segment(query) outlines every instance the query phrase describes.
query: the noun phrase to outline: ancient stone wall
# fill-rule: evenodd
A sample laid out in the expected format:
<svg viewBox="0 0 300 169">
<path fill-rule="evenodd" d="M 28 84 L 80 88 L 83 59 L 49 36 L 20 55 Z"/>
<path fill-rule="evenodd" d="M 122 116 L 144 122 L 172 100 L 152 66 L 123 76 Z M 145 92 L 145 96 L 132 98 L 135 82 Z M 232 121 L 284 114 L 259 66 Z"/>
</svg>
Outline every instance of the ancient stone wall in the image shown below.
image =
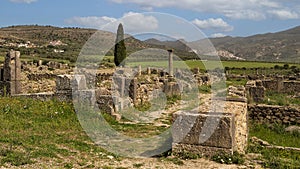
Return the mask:
<svg viewBox="0 0 300 169">
<path fill-rule="evenodd" d="M 270 123 L 289 124 L 300 124 L 300 111 L 299 109 L 285 106 L 264 105 L 263 105 L 262 104 L 258 105 L 249 105 L 248 109 L 249 113 L 249 118 L 255 121 L 263 123 Z"/>
<path fill-rule="evenodd" d="M 300 81 L 294 80 L 286 80 L 282 77 L 277 77 L 273 79 L 268 79 L 262 80 L 263 85 L 267 90 L 271 90 L 283 93 L 289 93 L 300 92 Z"/>
<path fill-rule="evenodd" d="M 44 79 L 52 79 L 56 78 L 57 75 L 48 73 L 40 74 L 30 73 L 32 74 L 28 74 L 27 76 L 28 80 L 32 81 L 36 81 Z"/>
<path fill-rule="evenodd" d="M 286 93 L 292 93 L 296 92 L 299 93 L 300 91 L 300 81 L 284 81 L 283 84 L 283 92 Z"/>
<path fill-rule="evenodd" d="M 96 81 L 99 82 L 106 80 L 111 80 L 111 79 L 113 75 L 114 74 L 108 73 L 98 73 L 96 76 Z"/>
</svg>

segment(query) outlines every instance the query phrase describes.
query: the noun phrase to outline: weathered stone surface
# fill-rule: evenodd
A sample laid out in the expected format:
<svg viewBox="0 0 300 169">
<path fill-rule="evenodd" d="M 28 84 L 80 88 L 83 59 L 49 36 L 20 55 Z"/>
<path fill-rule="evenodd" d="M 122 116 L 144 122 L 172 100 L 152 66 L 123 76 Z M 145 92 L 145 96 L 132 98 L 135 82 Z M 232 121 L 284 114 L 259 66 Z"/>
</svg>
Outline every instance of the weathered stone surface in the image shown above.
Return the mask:
<svg viewBox="0 0 300 169">
<path fill-rule="evenodd" d="M 179 84 L 175 82 L 168 82 L 164 85 L 164 89 L 163 90 L 166 95 L 166 96 L 170 96 L 170 97 L 175 95 L 180 96 L 181 94 L 181 92 Z"/>
<path fill-rule="evenodd" d="M 20 53 L 19 51 L 15 51 L 11 50 L 11 51 L 7 53 L 6 58 L 5 56 L 4 66 L 0 73 L 1 73 L 1 80 L 2 82 L 0 86 L 1 88 L 1 95 L 12 95 L 21 93 L 22 88 L 21 83 L 21 70 Z"/>
<path fill-rule="evenodd" d="M 210 154 L 213 152 L 224 151 L 230 153 L 234 151 L 241 153 L 245 153 L 248 139 L 248 124 L 247 101 L 243 96 L 239 99 L 228 99 L 214 100 L 216 99 L 209 100 L 204 104 L 199 107 L 200 113 L 196 112 L 178 112 L 173 115 L 173 121 L 174 121 L 172 130 L 173 140 L 173 152 L 176 151 L 180 152 L 185 151 L 194 152 L 200 154 Z M 213 113 L 211 109 L 214 109 L 217 113 Z M 216 105 L 214 107 L 210 104 Z"/>
<path fill-rule="evenodd" d="M 72 90 L 71 81 L 73 77 L 74 76 L 68 75 L 58 75 L 56 79 L 56 91 Z"/>
<path fill-rule="evenodd" d="M 267 90 L 271 90 L 283 93 L 295 93 L 300 92 L 300 81 L 295 80 L 290 78 L 286 79 L 284 77 L 280 77 L 276 77 L 275 78 L 262 80 L 263 85 Z"/>
<path fill-rule="evenodd" d="M 72 91 L 72 89 L 79 90 L 85 90 L 87 89 L 85 76 L 83 75 L 58 75 L 56 78 L 56 91 Z"/>
<path fill-rule="evenodd" d="M 300 110 L 296 108 L 292 107 L 284 106 L 268 105 L 261 104 L 257 105 L 248 105 L 248 110 L 250 119 L 254 120 L 258 122 L 265 123 L 273 123 L 290 124 L 294 125 L 295 124 L 300 124 L 300 118 L 299 113 L 300 115 Z"/>
<path fill-rule="evenodd" d="M 233 148 L 234 133 L 233 129 L 234 129 L 233 117 L 232 115 L 212 114 L 214 115 L 208 114 L 194 114 L 180 113 L 176 115 L 178 120 L 173 125 L 172 131 L 173 135 L 173 143 L 180 143 L 198 145 L 214 147 L 227 148 Z M 181 132 L 187 129 L 191 129 L 187 132 L 189 133 Z M 208 139 L 207 135 L 211 135 Z M 216 128 L 213 128 L 215 124 Z"/>
<path fill-rule="evenodd" d="M 300 133 L 300 126 L 290 126 L 284 129 L 286 130 L 284 131 L 292 133 L 296 132 Z"/>
<path fill-rule="evenodd" d="M 265 87 L 264 89 L 262 81 L 258 80 L 256 81 L 248 81 L 246 85 L 246 89 L 249 96 L 251 100 L 253 100 L 255 102 L 262 102 L 264 100 L 265 94 Z"/>
<path fill-rule="evenodd" d="M 177 143 L 173 143 L 172 146 L 172 152 L 174 155 L 178 155 L 182 154 L 186 152 L 193 154 L 196 154 L 202 156 L 211 157 L 220 153 L 232 154 L 233 152 L 233 150 L 231 149 L 215 147 L 211 147 L 198 145 L 185 144 Z"/>
</svg>

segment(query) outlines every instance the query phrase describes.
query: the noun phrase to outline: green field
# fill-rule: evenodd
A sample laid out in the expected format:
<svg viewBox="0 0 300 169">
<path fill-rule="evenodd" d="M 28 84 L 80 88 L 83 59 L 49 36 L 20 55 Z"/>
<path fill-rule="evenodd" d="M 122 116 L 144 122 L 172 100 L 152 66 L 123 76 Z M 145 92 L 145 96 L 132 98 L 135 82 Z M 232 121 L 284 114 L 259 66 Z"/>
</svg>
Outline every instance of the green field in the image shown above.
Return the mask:
<svg viewBox="0 0 300 169">
<path fill-rule="evenodd" d="M 285 66 L 283 65 L 287 63 L 264 62 L 260 62 L 244 61 L 206 61 L 193 60 L 189 60 L 185 61 L 174 61 L 174 68 L 185 68 L 189 67 L 190 69 L 197 68 L 197 67 L 205 71 L 206 67 L 210 69 L 230 67 L 228 68 L 240 68 L 240 69 L 244 68 L 248 69 L 253 68 L 272 68 L 277 65 L 280 66 Z M 157 62 L 153 61 L 154 62 L 140 62 L 126 63 L 130 66 L 136 66 L 140 65 L 143 67 L 148 67 L 146 66 L 155 67 L 162 67 L 167 68 L 168 64 L 168 62 L 158 61 Z M 300 68 L 300 64 L 289 64 L 289 66 L 295 66 L 299 68 Z"/>
<path fill-rule="evenodd" d="M 71 61 L 62 59 L 46 58 L 42 58 L 37 56 L 33 56 L 23 55 L 21 57 L 21 61 L 33 62 L 37 62 L 38 60 L 49 61 L 53 61 L 63 63 L 71 63 L 69 62 Z M 3 63 L 5 59 L 5 57 L 4 56 L 0 56 L 0 63 Z"/>
</svg>

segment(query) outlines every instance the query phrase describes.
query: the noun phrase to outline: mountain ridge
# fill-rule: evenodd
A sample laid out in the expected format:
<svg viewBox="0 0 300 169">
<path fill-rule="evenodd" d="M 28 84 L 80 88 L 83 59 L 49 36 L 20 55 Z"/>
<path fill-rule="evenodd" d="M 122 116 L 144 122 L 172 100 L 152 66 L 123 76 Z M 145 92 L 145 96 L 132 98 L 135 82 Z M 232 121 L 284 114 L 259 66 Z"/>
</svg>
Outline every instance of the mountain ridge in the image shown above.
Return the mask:
<svg viewBox="0 0 300 169">
<path fill-rule="evenodd" d="M 222 59 L 236 59 L 256 61 L 268 61 L 291 62 L 300 62 L 300 26 L 298 26 L 290 29 L 278 32 L 253 35 L 245 37 L 233 37 L 229 36 L 216 38 L 212 38 L 196 41 L 200 45 L 209 40 L 214 46 L 218 53 L 222 53 L 224 56 L 221 55 Z M 80 28 L 63 28 L 51 26 L 23 25 L 0 28 L 0 53 L 2 56 L 7 49 L 14 48 L 19 48 L 11 46 L 5 46 L 4 44 L 14 43 L 19 44 L 29 41 L 43 47 L 34 50 L 20 48 L 28 55 L 39 55 L 42 57 L 50 57 L 58 58 L 60 57 L 75 60 L 79 53 L 81 48 L 92 35 L 99 30 L 94 29 Z M 140 40 L 128 35 L 125 42 L 130 54 L 140 50 L 148 48 L 152 48 L 167 49 L 171 48 L 175 49 L 175 54 L 182 57 L 184 59 L 192 59 L 196 58 L 194 50 L 189 47 L 192 42 L 187 42 L 183 40 L 166 41 L 162 41 L 155 39 Z M 61 54 L 54 53 L 48 49 L 50 41 L 54 41 L 55 40 L 59 40 L 68 45 L 54 47 L 65 51 L 65 53 Z M 107 38 L 112 38 L 115 34 L 111 32 L 101 31 L 107 34 Z"/>
</svg>

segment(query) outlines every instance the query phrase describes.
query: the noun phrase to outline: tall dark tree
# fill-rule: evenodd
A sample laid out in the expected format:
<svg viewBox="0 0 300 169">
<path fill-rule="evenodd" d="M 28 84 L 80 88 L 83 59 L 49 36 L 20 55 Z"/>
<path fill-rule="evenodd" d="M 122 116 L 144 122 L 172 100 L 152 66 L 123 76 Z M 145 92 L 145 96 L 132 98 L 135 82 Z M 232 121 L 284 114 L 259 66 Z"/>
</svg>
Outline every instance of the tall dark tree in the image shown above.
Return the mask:
<svg viewBox="0 0 300 169">
<path fill-rule="evenodd" d="M 123 25 L 120 23 L 118 27 L 116 40 L 115 44 L 114 55 L 114 61 L 116 66 L 123 66 L 126 64 L 123 62 L 125 59 L 127 54 L 126 52 L 126 48 L 124 40 L 124 32 Z"/>
</svg>

